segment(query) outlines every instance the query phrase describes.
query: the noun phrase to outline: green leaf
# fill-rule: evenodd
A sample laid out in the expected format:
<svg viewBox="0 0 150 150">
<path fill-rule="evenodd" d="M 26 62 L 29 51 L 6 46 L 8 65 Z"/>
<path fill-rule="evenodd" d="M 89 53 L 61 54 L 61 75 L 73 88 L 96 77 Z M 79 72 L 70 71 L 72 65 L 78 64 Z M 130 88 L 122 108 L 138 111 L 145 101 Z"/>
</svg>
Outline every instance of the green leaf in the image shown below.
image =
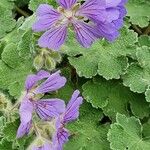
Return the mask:
<svg viewBox="0 0 150 150">
<path fill-rule="evenodd" d="M 108 103 L 107 97 L 108 99 L 108 93 L 106 92 L 110 91 L 110 87 L 111 88 L 109 83 L 111 82 L 106 82 L 103 80 L 99 80 L 99 83 L 94 83 L 93 81 L 89 81 L 84 84 L 82 88 L 83 88 L 83 95 L 86 100 L 91 103 L 93 107 L 97 108 L 101 108 L 105 107 Z M 94 90 L 94 94 L 93 92 Z"/>
<path fill-rule="evenodd" d="M 91 107 L 89 104 L 85 103 L 81 106 L 81 107 L 79 120 L 75 122 L 68 125 L 67 128 L 71 132 L 71 136 L 67 144 L 65 145 L 64 150 L 77 150 L 81 149 L 92 150 L 99 150 L 97 149 L 109 150 L 109 144 L 106 138 L 107 138 L 106 135 L 109 127 L 110 126 L 106 124 L 104 125 L 100 125 L 99 121 L 102 116 L 102 114 L 100 110 L 97 110 Z"/>
<path fill-rule="evenodd" d="M 145 93 L 146 99 L 149 103 L 150 101 L 150 86 L 149 86 L 146 91 Z"/>
<path fill-rule="evenodd" d="M 3 40 L 6 43 L 4 47 L 3 51 L 1 55 L 2 56 L 2 60 L 0 62 L 0 85 L 1 89 L 5 90 L 9 90 L 9 94 L 17 98 L 21 95 L 22 90 L 24 90 L 24 83 L 26 78 L 28 74 L 32 73 L 32 55 L 31 55 L 33 51 L 35 46 L 34 39 L 32 35 L 32 31 L 31 30 L 27 30 L 23 31 L 23 30 L 14 29 L 11 34 L 10 32 Z M 18 27 L 20 27 L 21 23 L 18 22 Z M 11 39 L 16 39 L 14 40 Z"/>
<path fill-rule="evenodd" d="M 132 64 L 131 64 L 127 70 L 126 74 L 123 77 L 123 82 L 125 86 L 129 86 L 131 90 L 131 91 L 141 93 L 145 92 L 145 90 L 146 90 L 149 83 L 149 81 L 150 75 L 148 71 L 140 67 L 138 64 L 134 63 Z"/>
<path fill-rule="evenodd" d="M 149 137 L 150 133 L 150 120 L 147 121 L 149 122 L 144 123 L 143 126 L 143 136 L 146 137 L 144 138 Z"/>
<path fill-rule="evenodd" d="M 95 42 L 89 51 L 83 52 L 82 50 L 82 56 L 76 57 L 70 57 L 69 60 L 70 64 L 75 67 L 76 70 L 79 76 L 81 77 L 83 76 L 87 78 L 91 78 L 97 74 L 101 75 L 102 76 L 106 79 L 119 79 L 126 69 L 128 64 L 126 56 L 136 57 L 135 56 L 136 48 L 133 52 L 133 46 L 135 49 L 135 44 L 137 41 L 137 34 L 132 31 L 130 31 L 125 28 L 121 30 L 121 36 L 119 37 L 117 41 L 112 44 L 102 40 L 98 42 Z"/>
<path fill-rule="evenodd" d="M 13 148 L 13 149 L 17 149 L 21 150 L 19 149 L 25 149 L 23 148 L 28 146 L 27 145 L 29 146 L 30 143 L 29 144 L 25 145 L 26 141 L 27 143 L 30 138 L 31 141 L 30 142 L 33 140 L 32 138 L 34 137 L 32 135 L 24 136 L 23 138 L 17 139 L 16 138 L 17 130 L 19 126 L 19 122 L 21 122 L 17 119 L 12 122 L 7 122 L 4 127 L 3 131 L 4 137 L 9 141 L 13 143 L 11 144 Z"/>
<path fill-rule="evenodd" d="M 146 46 L 150 47 L 150 36 L 144 35 L 143 35 L 139 37 L 138 40 L 139 42 L 138 43 L 140 47 L 142 46 Z"/>
<path fill-rule="evenodd" d="M 11 43 L 7 45 L 6 46 L 3 51 L 2 56 L 1 54 L 2 59 L 9 67 L 14 68 L 19 65 L 22 60 L 20 58 L 15 44 Z"/>
<path fill-rule="evenodd" d="M 132 99 L 129 101 L 131 110 L 133 115 L 139 118 L 143 119 L 145 117 L 149 117 L 150 113 L 150 109 L 149 105 L 150 107 L 149 103 L 146 102 L 143 94 L 136 94 L 132 93 Z"/>
<path fill-rule="evenodd" d="M 56 6 L 56 1 L 52 0 L 30 0 L 29 7 L 29 9 L 35 12 L 36 10 L 40 4 L 49 4 L 55 6 Z"/>
<path fill-rule="evenodd" d="M 134 117 L 126 117 L 125 115 L 117 114 L 116 119 L 116 123 L 115 123 L 111 125 L 111 128 L 108 133 L 108 139 L 110 142 L 110 146 L 112 150 L 126 150 L 124 149 L 133 150 L 149 150 L 150 146 L 150 139 L 147 135 L 147 137 L 143 137 L 142 134 L 143 127 L 142 126 L 139 119 L 137 119 Z"/>
<path fill-rule="evenodd" d="M 145 46 L 141 47 L 140 46 L 137 50 L 137 59 L 139 63 L 140 64 L 135 63 L 131 64 L 128 68 L 125 75 L 123 77 L 123 81 L 124 85 L 130 87 L 130 89 L 134 92 L 142 93 L 146 91 L 150 85 L 150 79 L 149 81 L 150 77 L 150 48 Z M 150 101 L 150 98 L 149 100 L 147 95 L 147 101 Z"/>
<path fill-rule="evenodd" d="M 24 88 L 24 82 L 28 74 L 32 73 L 32 60 L 29 59 L 31 58 L 26 59 L 19 56 L 17 49 L 17 46 L 14 44 L 10 44 L 6 46 L 2 54 L 2 59 L 0 62 L 0 87 L 4 90 L 9 90 L 9 93 L 13 96 L 17 97 L 18 98 L 20 96 L 21 92 Z"/>
<path fill-rule="evenodd" d="M 34 14 L 32 15 L 25 19 L 25 20 L 21 26 L 18 28 L 22 30 L 27 30 L 31 29 L 33 24 L 36 20 L 36 15 Z"/>
<path fill-rule="evenodd" d="M 149 23 L 150 19 L 150 1 L 148 0 L 129 0 L 127 4 L 127 15 L 130 16 L 130 22 L 131 20 L 132 24 L 136 24 L 142 27 L 146 27 Z"/>
<path fill-rule="evenodd" d="M 134 115 L 139 117 L 140 118 L 148 117 L 150 113 L 150 109 L 148 104 L 145 100 L 144 97 L 138 94 L 135 94 L 131 92 L 128 88 L 124 87 L 121 83 L 113 81 L 107 81 L 103 79 L 99 78 L 95 78 L 93 81 L 89 81 L 83 85 L 83 95 L 86 100 L 91 103 L 93 107 L 98 108 L 102 108 L 105 115 L 110 116 L 108 117 L 112 119 L 110 120 L 115 120 L 115 117 L 117 112 L 122 113 L 127 115 L 131 114 L 129 113 L 128 106 L 130 102 L 131 111 Z"/>
<path fill-rule="evenodd" d="M 30 30 L 26 30 L 23 35 L 22 35 L 20 40 L 17 46 L 17 50 L 19 53 L 19 55 L 21 58 L 28 59 L 31 57 L 31 53 L 29 52 L 33 51 L 34 48 L 32 47 L 36 46 L 34 44 L 34 39 L 32 33 L 33 32 L 29 29 Z"/>
<path fill-rule="evenodd" d="M 18 119 L 12 122 L 6 123 L 3 130 L 3 135 L 4 133 L 5 139 L 6 137 L 8 141 L 12 141 L 12 142 L 16 139 L 16 135 L 18 127 L 19 127 L 19 123 Z"/>
<path fill-rule="evenodd" d="M 4 37 L 1 39 L 2 42 L 5 47 L 7 44 L 14 43 L 15 44 L 19 42 L 21 37 L 24 32 L 19 32 L 21 31 L 17 29 L 22 25 L 22 24 L 24 20 L 24 18 L 22 17 L 20 18 L 19 18 L 16 24 L 16 27 Z"/>
<path fill-rule="evenodd" d="M 1 140 L 0 145 L 0 149 L 3 150 L 12 150 L 12 142 L 8 141 L 7 142 L 7 138 L 6 140 L 5 138 Z M 15 149 L 14 148 L 14 150 L 15 150 Z"/>
<path fill-rule="evenodd" d="M 2 133 L 2 131 L 6 122 L 6 118 L 4 116 L 0 116 L 0 136 Z"/>
<path fill-rule="evenodd" d="M 22 7 L 26 5 L 27 5 L 30 0 L 15 0 L 15 4 L 16 2 L 17 6 L 21 6 Z"/>
<path fill-rule="evenodd" d="M 14 6 L 14 3 L 12 1 L 8 0 L 1 0 L 0 3 L 0 13 L 1 11 L 0 16 L 0 38 L 4 37 L 6 34 L 7 33 L 11 31 L 15 26 L 16 25 L 16 21 L 13 19 L 12 10 Z"/>
<path fill-rule="evenodd" d="M 68 35 L 68 37 L 66 41 L 61 48 L 61 50 L 63 53 L 68 55 L 69 56 L 75 56 L 81 54 L 85 54 L 83 53 L 90 52 L 91 51 L 89 47 L 89 49 L 85 48 L 84 48 L 77 42 L 74 32 L 71 30 L 69 30 Z"/>
</svg>

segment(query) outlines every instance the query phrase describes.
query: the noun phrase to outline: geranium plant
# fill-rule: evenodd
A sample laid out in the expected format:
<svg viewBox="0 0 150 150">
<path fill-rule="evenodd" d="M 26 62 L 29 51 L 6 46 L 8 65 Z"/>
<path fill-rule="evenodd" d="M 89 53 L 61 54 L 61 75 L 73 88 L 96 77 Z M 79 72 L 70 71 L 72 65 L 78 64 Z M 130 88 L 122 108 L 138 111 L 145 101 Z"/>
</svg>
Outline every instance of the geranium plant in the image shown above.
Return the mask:
<svg viewBox="0 0 150 150">
<path fill-rule="evenodd" d="M 1 0 L 0 5 L 0 150 L 150 150 L 150 36 L 150 0 L 44 0 Z"/>
</svg>

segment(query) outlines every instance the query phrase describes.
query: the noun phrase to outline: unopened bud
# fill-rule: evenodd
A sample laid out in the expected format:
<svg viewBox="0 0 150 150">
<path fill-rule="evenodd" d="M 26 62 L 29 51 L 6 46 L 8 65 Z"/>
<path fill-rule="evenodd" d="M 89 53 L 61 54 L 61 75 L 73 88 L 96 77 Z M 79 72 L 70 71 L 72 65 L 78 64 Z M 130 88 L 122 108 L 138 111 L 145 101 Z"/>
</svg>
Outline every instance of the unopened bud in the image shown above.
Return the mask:
<svg viewBox="0 0 150 150">
<path fill-rule="evenodd" d="M 4 111 L 10 108 L 11 106 L 10 99 L 9 101 L 3 93 L 0 93 L 0 110 Z"/>
<path fill-rule="evenodd" d="M 44 63 L 44 60 L 42 56 L 41 55 L 37 55 L 34 60 L 33 64 L 36 69 L 39 70 L 43 67 Z"/>
<path fill-rule="evenodd" d="M 53 61 L 55 60 L 50 57 L 46 57 L 45 60 L 45 65 L 46 69 L 51 71 L 51 70 L 55 69 L 56 63 L 57 62 Z"/>
<path fill-rule="evenodd" d="M 53 133 L 55 132 L 55 128 L 52 122 L 48 121 L 43 121 L 45 122 L 38 122 L 36 125 L 38 131 L 42 137 L 48 140 L 51 140 Z"/>
<path fill-rule="evenodd" d="M 62 59 L 61 54 L 58 52 L 54 52 L 54 51 L 50 53 L 50 55 L 56 62 L 60 63 Z"/>
</svg>

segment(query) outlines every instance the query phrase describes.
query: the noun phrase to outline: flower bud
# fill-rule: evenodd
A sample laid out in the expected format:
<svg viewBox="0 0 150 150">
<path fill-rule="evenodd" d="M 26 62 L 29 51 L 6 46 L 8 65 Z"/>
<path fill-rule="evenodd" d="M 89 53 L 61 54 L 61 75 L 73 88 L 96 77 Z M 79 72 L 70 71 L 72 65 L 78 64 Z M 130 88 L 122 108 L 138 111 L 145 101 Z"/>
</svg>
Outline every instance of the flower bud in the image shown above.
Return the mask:
<svg viewBox="0 0 150 150">
<path fill-rule="evenodd" d="M 43 67 L 44 63 L 44 60 L 42 56 L 41 55 L 37 55 L 34 60 L 33 64 L 36 69 L 39 70 Z"/>
<path fill-rule="evenodd" d="M 56 62 L 60 63 L 62 59 L 61 54 L 58 52 L 54 52 L 54 51 L 50 53 L 50 55 Z"/>
<path fill-rule="evenodd" d="M 46 57 L 45 60 L 45 67 L 46 69 L 51 71 L 51 70 L 55 69 L 56 63 L 53 58 L 49 57 Z"/>
<path fill-rule="evenodd" d="M 29 147 L 27 150 L 46 150 L 51 149 L 51 145 L 50 141 L 47 140 L 40 136 L 38 136 Z"/>
<path fill-rule="evenodd" d="M 10 99 L 9 101 L 3 93 L 0 93 L 0 109 L 1 111 L 5 111 L 11 107 L 11 106 Z"/>
<path fill-rule="evenodd" d="M 36 124 L 36 126 L 38 131 L 40 135 L 44 138 L 48 140 L 51 140 L 51 138 L 54 132 L 55 132 L 55 128 L 53 122 L 47 121 L 41 122 L 43 121 L 39 122 Z"/>
</svg>

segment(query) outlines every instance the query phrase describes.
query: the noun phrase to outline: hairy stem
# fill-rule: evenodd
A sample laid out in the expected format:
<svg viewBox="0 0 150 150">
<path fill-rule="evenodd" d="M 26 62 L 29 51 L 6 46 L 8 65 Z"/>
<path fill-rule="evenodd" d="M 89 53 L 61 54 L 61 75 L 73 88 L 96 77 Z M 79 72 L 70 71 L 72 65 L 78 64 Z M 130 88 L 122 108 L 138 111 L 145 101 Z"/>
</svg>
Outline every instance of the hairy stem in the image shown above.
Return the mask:
<svg viewBox="0 0 150 150">
<path fill-rule="evenodd" d="M 18 13 L 26 17 L 30 16 L 29 15 L 29 14 L 21 9 L 17 6 L 15 4 L 15 8 Z"/>
<path fill-rule="evenodd" d="M 138 26 L 133 24 L 132 25 L 133 29 L 139 34 L 140 34 L 141 36 L 142 32 Z"/>
<path fill-rule="evenodd" d="M 148 35 L 150 32 L 150 23 L 149 26 L 145 29 L 144 34 Z"/>
</svg>

